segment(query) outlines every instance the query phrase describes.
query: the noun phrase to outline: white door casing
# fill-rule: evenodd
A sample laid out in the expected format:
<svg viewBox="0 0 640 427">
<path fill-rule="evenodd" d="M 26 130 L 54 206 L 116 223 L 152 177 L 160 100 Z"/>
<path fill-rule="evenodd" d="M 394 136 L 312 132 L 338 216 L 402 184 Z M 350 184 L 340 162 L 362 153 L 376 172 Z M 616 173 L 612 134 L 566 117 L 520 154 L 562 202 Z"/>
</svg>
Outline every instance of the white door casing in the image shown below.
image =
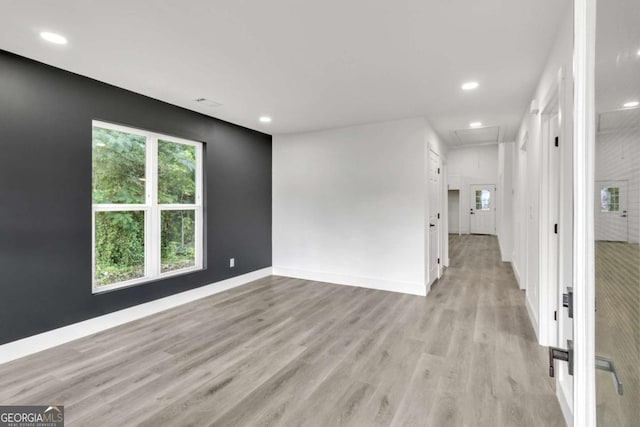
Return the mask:
<svg viewBox="0 0 640 427">
<path fill-rule="evenodd" d="M 470 212 L 470 234 L 495 234 L 496 230 L 495 220 L 496 208 L 496 188 L 495 184 L 474 184 L 470 186 L 470 198 L 469 202 Z"/>
<path fill-rule="evenodd" d="M 428 277 L 427 281 L 429 286 L 438 278 L 439 268 L 440 247 L 439 234 L 439 218 L 438 218 L 440 198 L 440 187 L 439 183 L 440 161 L 439 155 L 432 150 L 429 150 L 428 157 L 429 161 L 428 170 L 428 231 L 429 238 L 428 263 Z"/>
<path fill-rule="evenodd" d="M 572 411 L 572 425 L 578 427 L 596 427 L 595 376 L 595 232 L 594 206 L 595 170 L 595 135 L 596 125 L 595 102 L 595 66 L 596 0 L 574 0 L 574 52 L 573 140 L 573 223 L 574 227 L 573 240 L 573 302 L 574 310 L 573 327 L 574 365 Z"/>
</svg>

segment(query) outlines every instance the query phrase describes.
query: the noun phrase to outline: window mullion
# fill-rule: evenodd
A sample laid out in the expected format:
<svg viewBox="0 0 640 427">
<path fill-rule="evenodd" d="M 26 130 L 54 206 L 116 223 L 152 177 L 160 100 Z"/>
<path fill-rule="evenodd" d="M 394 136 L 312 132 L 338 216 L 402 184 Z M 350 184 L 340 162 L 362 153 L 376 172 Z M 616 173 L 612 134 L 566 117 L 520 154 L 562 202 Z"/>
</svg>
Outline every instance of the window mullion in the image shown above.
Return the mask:
<svg viewBox="0 0 640 427">
<path fill-rule="evenodd" d="M 156 135 L 150 136 L 150 148 L 148 156 L 150 183 L 150 212 L 149 241 L 148 239 L 149 248 L 147 261 L 150 267 L 151 277 L 157 277 L 160 273 L 160 214 L 158 204 L 158 160 L 157 155 L 158 139 Z"/>
</svg>

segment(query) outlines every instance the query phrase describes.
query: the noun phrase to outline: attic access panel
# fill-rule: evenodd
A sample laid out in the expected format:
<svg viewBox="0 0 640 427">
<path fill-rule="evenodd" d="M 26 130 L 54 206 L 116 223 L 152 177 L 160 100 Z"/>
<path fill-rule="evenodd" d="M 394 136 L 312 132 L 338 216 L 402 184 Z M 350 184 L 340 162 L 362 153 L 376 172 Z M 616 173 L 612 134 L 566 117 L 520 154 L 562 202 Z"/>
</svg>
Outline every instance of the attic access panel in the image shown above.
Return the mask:
<svg viewBox="0 0 640 427">
<path fill-rule="evenodd" d="M 495 143 L 499 142 L 500 128 L 499 126 L 489 126 L 485 127 L 472 129 L 465 129 L 455 130 L 454 133 L 458 141 L 462 145 L 469 145 L 487 143 Z"/>
<path fill-rule="evenodd" d="M 640 127 L 640 108 L 633 108 L 635 109 L 617 110 L 600 113 L 598 117 L 598 131 L 601 132 Z"/>
</svg>

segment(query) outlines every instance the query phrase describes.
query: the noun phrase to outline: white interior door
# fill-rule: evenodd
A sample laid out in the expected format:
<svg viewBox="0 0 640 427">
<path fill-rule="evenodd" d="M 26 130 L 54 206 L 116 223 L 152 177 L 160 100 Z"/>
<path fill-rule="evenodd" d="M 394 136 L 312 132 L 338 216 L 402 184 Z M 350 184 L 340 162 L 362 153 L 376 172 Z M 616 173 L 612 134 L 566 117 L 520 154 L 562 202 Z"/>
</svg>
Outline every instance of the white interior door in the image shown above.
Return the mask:
<svg viewBox="0 0 640 427">
<path fill-rule="evenodd" d="M 628 181 L 621 181 L 596 181 L 595 186 L 595 222 L 596 240 L 603 241 L 609 241 L 628 242 Z"/>
<path fill-rule="evenodd" d="M 496 202 L 495 198 L 496 194 L 496 188 L 494 184 L 487 184 L 483 185 L 470 185 L 470 234 L 495 234 L 496 229 L 495 224 Z"/>
<path fill-rule="evenodd" d="M 439 231 L 440 227 L 439 222 L 440 199 L 439 195 L 440 181 L 440 159 L 438 154 L 429 149 L 429 163 L 428 172 L 429 176 L 428 183 L 428 204 L 429 208 L 428 217 L 428 230 L 429 240 L 428 263 L 429 267 L 428 272 L 428 282 L 430 286 L 438 277 L 440 258 L 440 246 Z"/>
</svg>

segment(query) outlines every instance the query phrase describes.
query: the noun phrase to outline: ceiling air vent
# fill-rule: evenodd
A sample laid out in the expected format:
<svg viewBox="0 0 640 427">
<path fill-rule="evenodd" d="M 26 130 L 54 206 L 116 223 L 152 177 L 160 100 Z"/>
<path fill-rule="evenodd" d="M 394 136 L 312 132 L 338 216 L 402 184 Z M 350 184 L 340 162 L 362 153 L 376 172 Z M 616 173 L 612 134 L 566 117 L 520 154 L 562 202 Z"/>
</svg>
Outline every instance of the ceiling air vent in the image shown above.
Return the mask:
<svg viewBox="0 0 640 427">
<path fill-rule="evenodd" d="M 211 108 L 216 108 L 221 106 L 224 105 L 220 103 L 206 98 L 198 98 L 195 100 L 198 104 Z"/>
<path fill-rule="evenodd" d="M 495 143 L 499 142 L 500 126 L 487 126 L 489 127 L 484 127 L 472 129 L 465 129 L 455 130 L 454 133 L 458 141 L 462 145 L 467 145 L 491 143 Z"/>
<path fill-rule="evenodd" d="M 600 113 L 598 119 L 598 132 L 604 132 L 619 129 L 627 129 L 640 127 L 640 108 L 636 108 L 632 109 L 618 110 Z"/>
</svg>

